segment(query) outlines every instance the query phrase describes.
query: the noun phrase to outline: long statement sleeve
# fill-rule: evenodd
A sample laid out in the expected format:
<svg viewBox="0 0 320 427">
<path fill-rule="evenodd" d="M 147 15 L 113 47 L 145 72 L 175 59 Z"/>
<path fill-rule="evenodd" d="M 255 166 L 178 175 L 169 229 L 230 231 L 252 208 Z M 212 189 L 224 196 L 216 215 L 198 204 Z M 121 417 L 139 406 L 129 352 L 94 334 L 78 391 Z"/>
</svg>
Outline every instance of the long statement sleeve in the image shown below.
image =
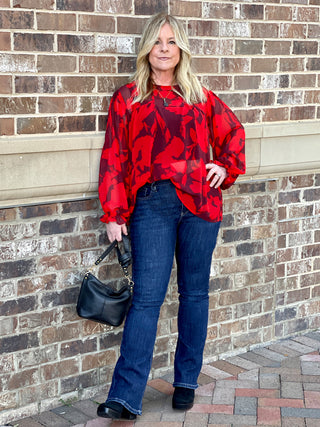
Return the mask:
<svg viewBox="0 0 320 427">
<path fill-rule="evenodd" d="M 245 133 L 243 127 L 229 107 L 215 95 L 211 92 L 207 92 L 209 107 L 208 116 L 212 149 L 213 149 L 213 162 L 226 168 L 228 174 L 221 186 L 222 189 L 227 189 L 235 182 L 239 174 L 244 174 L 246 169 L 245 162 Z"/>
<path fill-rule="evenodd" d="M 104 146 L 102 152 L 100 164 L 99 179 L 99 197 L 104 213 L 101 219 L 104 222 L 116 222 L 119 224 L 123 224 L 127 222 L 129 214 L 128 197 L 127 193 L 130 168 L 128 157 L 128 110 L 127 105 L 120 91 L 117 91 L 113 96 L 110 103 L 106 129 Z"/>
</svg>

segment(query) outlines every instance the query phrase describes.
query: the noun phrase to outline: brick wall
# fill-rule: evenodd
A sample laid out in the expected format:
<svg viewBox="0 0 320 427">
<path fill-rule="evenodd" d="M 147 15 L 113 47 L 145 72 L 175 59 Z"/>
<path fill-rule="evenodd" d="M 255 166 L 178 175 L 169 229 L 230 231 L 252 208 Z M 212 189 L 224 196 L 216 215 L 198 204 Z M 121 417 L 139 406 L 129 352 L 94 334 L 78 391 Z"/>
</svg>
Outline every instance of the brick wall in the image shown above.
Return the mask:
<svg viewBox="0 0 320 427">
<path fill-rule="evenodd" d="M 184 20 L 195 57 L 194 63 L 203 83 L 218 93 L 234 109 L 241 121 L 249 123 L 280 121 L 312 120 L 320 117 L 320 98 L 319 81 L 320 58 L 319 43 L 320 29 L 318 0 L 286 0 L 247 2 L 231 2 L 157 0 L 0 0 L 0 132 L 5 135 L 52 134 L 71 132 L 92 132 L 104 130 L 106 105 L 115 88 L 127 81 L 127 76 L 134 70 L 136 48 L 146 17 L 160 10 L 166 10 Z"/>
<path fill-rule="evenodd" d="M 97 258 L 106 242 L 104 226 L 99 220 L 100 210 L 97 199 L 13 208 L 0 210 L 0 412 L 0 423 L 59 404 L 59 399 L 84 398 L 105 388 L 110 379 L 119 350 L 122 328 L 111 328 L 77 318 L 75 307 L 82 272 Z M 225 193 L 224 202 L 225 213 L 212 266 L 209 324 L 205 358 L 212 360 L 227 353 L 244 351 L 248 347 L 296 334 L 320 326 L 320 174 L 304 175 L 237 184 Z M 153 365 L 153 375 L 158 375 L 172 366 L 176 339 L 177 292 L 174 272 L 160 319 Z M 100 266 L 100 279 L 111 276 L 116 280 L 122 276 L 114 257 Z"/>
</svg>

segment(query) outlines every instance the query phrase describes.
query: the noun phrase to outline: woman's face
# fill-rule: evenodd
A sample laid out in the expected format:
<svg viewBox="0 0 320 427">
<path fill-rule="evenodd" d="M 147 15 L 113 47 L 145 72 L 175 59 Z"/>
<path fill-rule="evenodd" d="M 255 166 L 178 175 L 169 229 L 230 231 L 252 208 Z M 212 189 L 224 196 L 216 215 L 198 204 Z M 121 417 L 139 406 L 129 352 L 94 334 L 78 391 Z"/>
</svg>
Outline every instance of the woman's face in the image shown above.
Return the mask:
<svg viewBox="0 0 320 427">
<path fill-rule="evenodd" d="M 180 58 L 180 48 L 177 46 L 172 28 L 167 22 L 161 28 L 158 39 L 149 54 L 149 61 L 152 70 L 154 74 L 159 74 L 159 72 L 171 72 L 173 76 L 173 74 L 176 66 L 179 62 Z"/>
</svg>

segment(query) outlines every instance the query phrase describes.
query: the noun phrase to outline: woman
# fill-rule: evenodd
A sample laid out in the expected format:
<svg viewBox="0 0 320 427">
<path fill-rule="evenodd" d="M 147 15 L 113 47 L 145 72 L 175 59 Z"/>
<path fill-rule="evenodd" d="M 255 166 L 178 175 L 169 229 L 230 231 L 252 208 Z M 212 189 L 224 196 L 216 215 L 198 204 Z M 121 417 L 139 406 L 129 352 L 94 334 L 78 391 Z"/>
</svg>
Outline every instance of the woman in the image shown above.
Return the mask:
<svg viewBox="0 0 320 427">
<path fill-rule="evenodd" d="M 176 255 L 179 298 L 178 329 L 178 340 L 175 354 L 173 408 L 186 410 L 192 407 L 207 333 L 209 276 L 212 256 L 222 216 L 221 190 L 230 187 L 240 173 L 245 173 L 244 152 L 244 132 L 240 123 L 228 107 L 211 92 L 202 87 L 190 68 L 191 58 L 187 37 L 180 23 L 171 15 L 159 14 L 149 20 L 141 39 L 137 61 L 137 69 L 132 82 L 116 91 L 110 103 L 105 142 L 101 157 L 99 190 L 100 200 L 105 214 L 101 219 L 106 224 L 109 241 L 120 240 L 122 233 L 127 234 L 127 227 L 130 221 L 133 263 L 134 298 L 125 323 L 120 356 L 115 369 L 107 401 L 98 407 L 98 415 L 103 417 L 132 419 L 141 414 L 142 399 L 150 370 L 160 308 L 165 297 L 174 258 Z M 213 161 L 210 160 L 210 145 L 213 153 Z"/>
</svg>

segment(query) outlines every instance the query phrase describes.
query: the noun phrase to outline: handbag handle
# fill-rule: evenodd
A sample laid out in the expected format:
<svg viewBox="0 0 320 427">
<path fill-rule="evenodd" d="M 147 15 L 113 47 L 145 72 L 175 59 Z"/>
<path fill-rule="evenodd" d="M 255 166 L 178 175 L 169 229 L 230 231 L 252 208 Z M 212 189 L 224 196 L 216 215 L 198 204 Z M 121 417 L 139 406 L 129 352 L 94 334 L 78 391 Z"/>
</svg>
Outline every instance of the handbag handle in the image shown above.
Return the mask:
<svg viewBox="0 0 320 427">
<path fill-rule="evenodd" d="M 94 265 L 99 265 L 110 252 L 116 247 L 118 259 L 119 264 L 123 267 L 124 267 L 128 268 L 132 261 L 131 255 L 130 244 L 130 240 L 128 236 L 123 234 L 122 237 L 124 249 L 124 253 L 122 254 L 119 248 L 118 243 L 115 239 L 111 244 L 100 256 L 95 262 Z"/>
<path fill-rule="evenodd" d="M 126 235 L 122 234 L 123 248 L 124 246 L 124 253 L 121 253 L 117 240 L 114 240 L 95 262 L 93 266 L 87 271 L 90 271 L 95 265 L 99 265 L 112 250 L 116 248 L 117 253 L 118 261 L 128 282 L 131 294 L 133 291 L 133 287 L 134 283 L 131 278 L 129 274 L 128 269 L 132 261 L 130 243 L 130 238 Z"/>
</svg>

